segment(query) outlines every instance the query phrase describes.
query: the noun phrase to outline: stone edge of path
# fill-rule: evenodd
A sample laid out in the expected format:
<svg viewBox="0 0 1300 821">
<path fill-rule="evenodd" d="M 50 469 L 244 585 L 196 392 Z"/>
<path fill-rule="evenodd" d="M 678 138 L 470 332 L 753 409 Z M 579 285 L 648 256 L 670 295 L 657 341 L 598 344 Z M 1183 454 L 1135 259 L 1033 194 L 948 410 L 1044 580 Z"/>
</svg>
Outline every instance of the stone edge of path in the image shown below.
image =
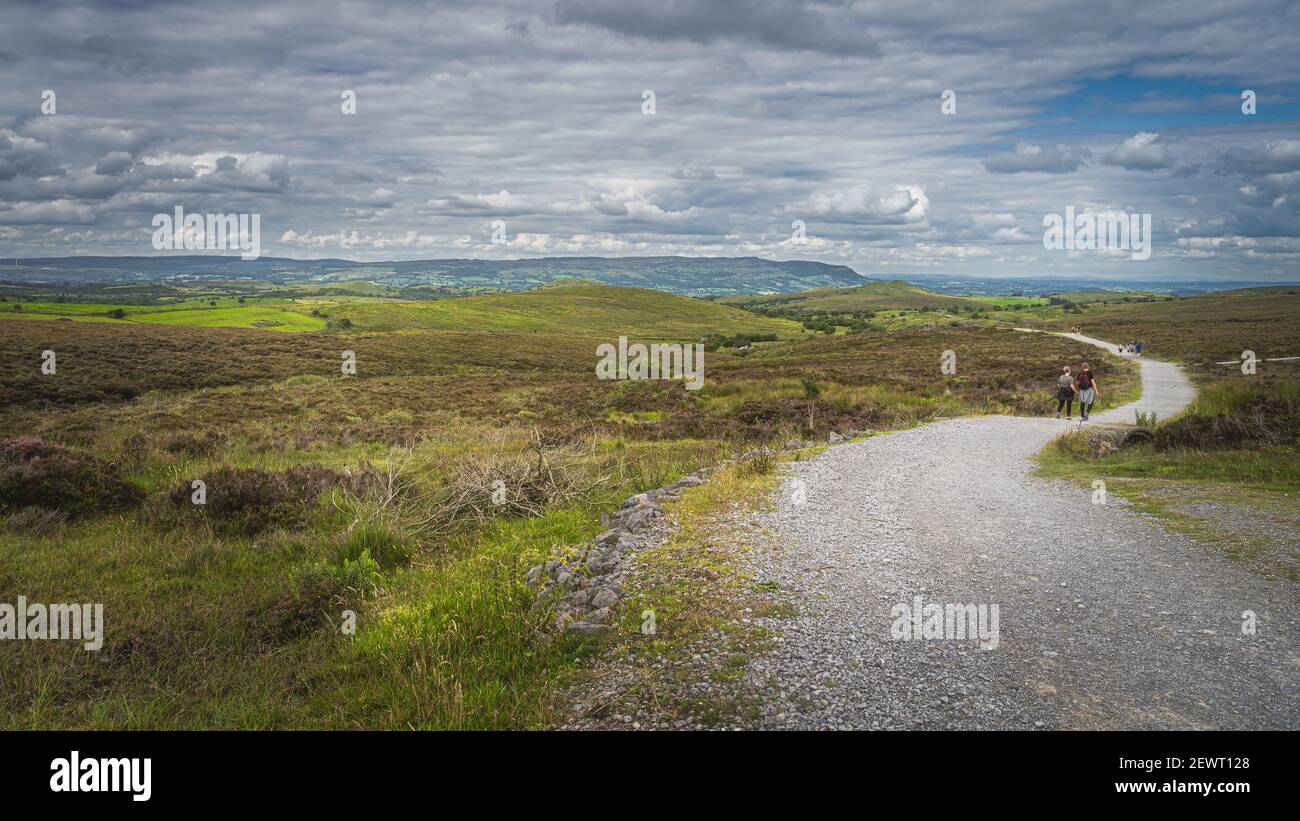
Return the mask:
<svg viewBox="0 0 1300 821">
<path fill-rule="evenodd" d="M 629 496 L 614 515 L 602 514 L 601 521 L 607 529 L 560 557 L 532 566 L 525 574 L 526 585 L 537 592 L 532 607 L 534 612 L 547 611 L 556 631 L 591 635 L 611 632 L 615 606 L 622 600 L 636 551 L 660 544 L 663 534 L 658 526 L 664 515 L 663 503 L 678 499 L 685 488 L 701 485 L 720 468 L 760 457 L 803 450 L 820 444 L 810 440 L 792 439 L 779 451 L 766 447 L 755 448 L 718 465 L 700 469 L 668 485 Z M 844 434 L 832 431 L 826 444 L 833 445 L 875 433 L 871 430 L 848 429 Z"/>
</svg>

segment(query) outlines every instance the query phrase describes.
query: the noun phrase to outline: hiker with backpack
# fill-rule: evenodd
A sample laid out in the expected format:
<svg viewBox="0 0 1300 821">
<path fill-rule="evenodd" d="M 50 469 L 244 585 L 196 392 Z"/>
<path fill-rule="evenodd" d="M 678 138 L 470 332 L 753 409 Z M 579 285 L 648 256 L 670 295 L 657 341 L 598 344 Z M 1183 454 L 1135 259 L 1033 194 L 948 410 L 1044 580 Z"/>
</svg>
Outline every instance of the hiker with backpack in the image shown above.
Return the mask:
<svg viewBox="0 0 1300 821">
<path fill-rule="evenodd" d="M 1088 420 L 1094 403 L 1098 395 L 1097 384 L 1094 374 L 1091 372 L 1089 363 L 1083 362 L 1081 366 L 1081 370 L 1074 384 L 1079 400 L 1081 419 L 1085 421 Z"/>
<path fill-rule="evenodd" d="M 1070 420 L 1073 402 L 1077 393 L 1075 385 L 1075 379 L 1071 374 L 1070 366 L 1064 366 L 1062 375 L 1058 379 L 1058 387 L 1056 393 L 1058 404 L 1056 418 L 1060 418 L 1062 407 L 1066 412 L 1066 419 Z"/>
</svg>

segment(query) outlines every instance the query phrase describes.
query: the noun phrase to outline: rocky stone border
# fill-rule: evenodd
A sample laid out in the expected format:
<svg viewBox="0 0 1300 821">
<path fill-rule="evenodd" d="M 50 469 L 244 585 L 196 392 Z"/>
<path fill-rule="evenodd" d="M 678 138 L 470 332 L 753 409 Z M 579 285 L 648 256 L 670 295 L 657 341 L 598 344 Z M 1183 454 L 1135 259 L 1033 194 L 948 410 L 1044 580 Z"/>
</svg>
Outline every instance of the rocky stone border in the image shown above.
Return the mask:
<svg viewBox="0 0 1300 821">
<path fill-rule="evenodd" d="M 634 552 L 650 545 L 654 540 L 658 524 L 663 517 L 662 502 L 678 499 L 683 489 L 703 484 L 722 465 L 700 469 L 667 486 L 635 494 L 624 501 L 619 511 L 612 516 L 602 515 L 602 523 L 609 528 L 577 548 L 568 556 L 535 565 L 527 571 L 526 580 L 529 587 L 538 590 L 532 609 L 553 611 L 555 630 L 585 634 L 598 634 L 612 630 L 615 607 L 624 596 L 624 584 L 631 571 Z M 727 465 L 756 458 L 776 456 L 777 451 L 760 446 L 722 464 Z M 845 434 L 831 433 L 828 442 L 835 445 L 873 431 L 849 430 Z M 818 444 L 810 440 L 791 439 L 782 452 L 800 450 Z"/>
<path fill-rule="evenodd" d="M 533 610 L 548 609 L 555 611 L 555 629 L 586 634 L 605 632 L 611 628 L 614 606 L 623 598 L 623 585 L 630 570 L 632 552 L 648 545 L 655 524 L 663 517 L 662 502 L 678 499 L 681 489 L 702 484 L 716 468 L 706 468 L 681 478 L 671 485 L 637 494 L 628 498 L 613 517 L 601 516 L 608 529 L 580 547 L 568 559 L 558 558 L 534 566 L 527 572 L 527 584 L 539 591 Z"/>
</svg>

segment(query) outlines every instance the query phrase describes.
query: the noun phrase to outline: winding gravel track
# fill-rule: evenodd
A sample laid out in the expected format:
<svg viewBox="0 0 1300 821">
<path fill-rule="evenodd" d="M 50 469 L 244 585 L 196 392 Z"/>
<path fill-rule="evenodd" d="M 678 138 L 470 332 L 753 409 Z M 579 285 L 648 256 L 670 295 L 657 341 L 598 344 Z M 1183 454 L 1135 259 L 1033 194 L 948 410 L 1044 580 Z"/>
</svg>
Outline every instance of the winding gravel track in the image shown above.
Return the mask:
<svg viewBox="0 0 1300 821">
<path fill-rule="evenodd" d="M 755 561 L 759 581 L 772 581 L 791 594 L 802 615 L 769 622 L 778 637 L 775 650 L 752 661 L 750 680 L 768 695 L 759 727 L 980 729 L 985 728 L 1300 728 L 1297 588 L 1293 582 L 1266 579 L 1207 547 L 1166 531 L 1113 496 L 1096 506 L 1090 487 L 1031 476 L 1033 454 L 1077 421 L 996 416 L 950 420 L 838 446 L 807 462 L 793 463 L 774 511 L 762 517 L 780 546 L 772 555 Z M 893 608 L 919 595 L 927 602 L 999 605 L 998 647 L 983 651 L 976 640 L 892 640 Z M 1187 405 L 1194 393 L 1178 366 L 1143 359 L 1141 401 L 1092 417 L 1098 421 L 1133 421 L 1135 408 L 1154 410 L 1165 420 Z M 1243 611 L 1254 611 L 1256 634 L 1243 634 Z M 807 499 L 798 505 L 795 480 L 802 480 Z M 1105 342 L 1071 334 L 1072 338 L 1115 350 Z"/>
</svg>

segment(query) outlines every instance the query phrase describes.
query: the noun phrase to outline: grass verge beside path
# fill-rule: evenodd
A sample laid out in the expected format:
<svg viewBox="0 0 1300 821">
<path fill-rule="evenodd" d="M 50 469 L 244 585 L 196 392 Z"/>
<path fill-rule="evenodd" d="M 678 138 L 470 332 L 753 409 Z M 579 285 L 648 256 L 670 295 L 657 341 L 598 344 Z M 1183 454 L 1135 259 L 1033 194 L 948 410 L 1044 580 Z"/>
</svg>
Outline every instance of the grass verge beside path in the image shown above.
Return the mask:
<svg viewBox="0 0 1300 821">
<path fill-rule="evenodd" d="M 593 729 L 675 729 L 744 726 L 758 714 L 757 696 L 741 678 L 751 659 L 765 650 L 771 637 L 757 621 L 793 615 L 779 591 L 756 585 L 746 566 L 749 555 L 762 548 L 763 535 L 737 529 L 768 504 L 779 479 L 773 472 L 778 460 L 763 458 L 723 468 L 704 485 L 686 490 L 678 501 L 664 504 L 672 526 L 662 544 L 638 552 L 634 586 L 604 653 L 574 674 L 563 694 L 578 705 L 561 725 Z M 654 625 L 653 635 L 645 632 L 649 623 Z"/>
</svg>

